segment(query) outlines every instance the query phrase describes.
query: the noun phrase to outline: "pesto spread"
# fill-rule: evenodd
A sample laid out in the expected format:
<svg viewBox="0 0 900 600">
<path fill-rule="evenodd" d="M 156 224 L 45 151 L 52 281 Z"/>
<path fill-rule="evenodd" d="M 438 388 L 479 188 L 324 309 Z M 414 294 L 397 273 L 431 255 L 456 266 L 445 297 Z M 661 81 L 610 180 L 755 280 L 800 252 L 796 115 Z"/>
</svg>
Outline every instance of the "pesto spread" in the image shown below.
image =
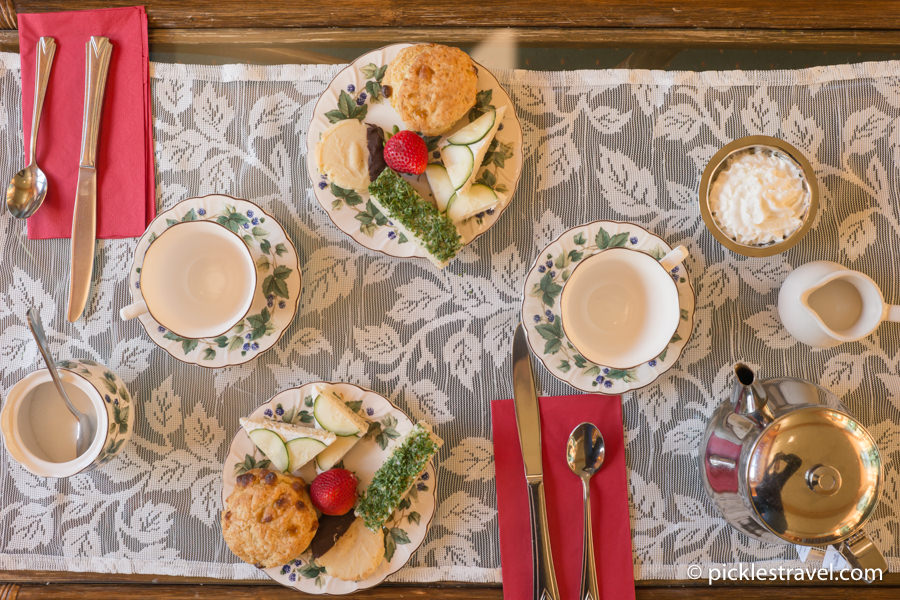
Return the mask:
<svg viewBox="0 0 900 600">
<path fill-rule="evenodd" d="M 411 487 L 419 473 L 423 471 L 431 458 L 437 451 L 439 446 L 430 432 L 418 423 L 382 466 L 376 472 L 370 485 L 360 496 L 356 508 L 356 514 L 364 519 L 366 526 L 373 530 L 379 529 L 390 517 L 406 492 Z"/>
<path fill-rule="evenodd" d="M 433 256 L 442 263 L 453 258 L 461 248 L 460 237 L 452 221 L 432 204 L 420 196 L 413 187 L 393 170 L 386 168 L 369 187 L 369 192 L 386 210 L 389 218 L 398 222 L 416 237 L 418 242 Z"/>
</svg>

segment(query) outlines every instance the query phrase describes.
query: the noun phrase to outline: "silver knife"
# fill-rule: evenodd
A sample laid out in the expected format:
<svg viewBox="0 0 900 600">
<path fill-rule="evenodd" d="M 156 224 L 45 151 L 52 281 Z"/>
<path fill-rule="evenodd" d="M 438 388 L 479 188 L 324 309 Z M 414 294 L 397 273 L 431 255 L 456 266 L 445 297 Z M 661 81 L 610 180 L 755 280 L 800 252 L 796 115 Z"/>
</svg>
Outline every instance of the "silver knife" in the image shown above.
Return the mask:
<svg viewBox="0 0 900 600">
<path fill-rule="evenodd" d="M 86 47 L 84 112 L 81 150 L 71 238 L 71 261 L 67 316 L 70 322 L 77 320 L 83 312 L 89 292 L 93 266 L 96 235 L 96 201 L 97 187 L 96 152 L 104 94 L 112 47 L 108 38 L 92 36 Z"/>
<path fill-rule="evenodd" d="M 560 600 L 551 551 L 544 492 L 541 445 L 541 431 L 539 407 L 530 352 L 523 326 L 520 322 L 515 331 L 512 353 L 512 369 L 515 411 L 528 489 L 531 524 L 533 568 L 533 599 L 538 600 Z"/>
</svg>

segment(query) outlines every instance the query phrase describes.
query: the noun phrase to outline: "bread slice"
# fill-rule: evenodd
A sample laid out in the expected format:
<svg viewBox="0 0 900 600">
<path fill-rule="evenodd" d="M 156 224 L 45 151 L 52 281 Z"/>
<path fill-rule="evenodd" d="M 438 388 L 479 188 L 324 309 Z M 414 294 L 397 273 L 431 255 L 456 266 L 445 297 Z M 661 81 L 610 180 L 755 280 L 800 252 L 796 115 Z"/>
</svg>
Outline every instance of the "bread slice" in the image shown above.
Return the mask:
<svg viewBox="0 0 900 600">
<path fill-rule="evenodd" d="M 460 235 L 451 219 L 439 211 L 435 205 L 420 196 L 414 187 L 393 170 L 386 168 L 369 187 L 370 199 L 377 208 L 390 220 L 392 225 L 408 239 L 423 249 L 431 262 L 441 269 L 451 261 L 462 247 Z"/>
</svg>

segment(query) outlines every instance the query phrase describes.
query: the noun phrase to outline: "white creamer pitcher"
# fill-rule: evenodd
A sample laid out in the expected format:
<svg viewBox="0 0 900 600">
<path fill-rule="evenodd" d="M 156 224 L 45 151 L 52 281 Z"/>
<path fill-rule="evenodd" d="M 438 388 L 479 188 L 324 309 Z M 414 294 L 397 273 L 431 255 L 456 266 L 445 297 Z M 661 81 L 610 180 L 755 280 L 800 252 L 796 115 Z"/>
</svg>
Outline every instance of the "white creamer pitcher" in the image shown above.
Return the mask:
<svg viewBox="0 0 900 600">
<path fill-rule="evenodd" d="M 864 274 L 830 261 L 816 261 L 798 267 L 785 280 L 779 293 L 778 304 L 779 317 L 790 334 L 798 340 L 811 346 L 825 348 L 860 339 L 872 333 L 884 320 L 900 322 L 900 305 L 887 305 L 880 289 L 871 278 Z"/>
</svg>

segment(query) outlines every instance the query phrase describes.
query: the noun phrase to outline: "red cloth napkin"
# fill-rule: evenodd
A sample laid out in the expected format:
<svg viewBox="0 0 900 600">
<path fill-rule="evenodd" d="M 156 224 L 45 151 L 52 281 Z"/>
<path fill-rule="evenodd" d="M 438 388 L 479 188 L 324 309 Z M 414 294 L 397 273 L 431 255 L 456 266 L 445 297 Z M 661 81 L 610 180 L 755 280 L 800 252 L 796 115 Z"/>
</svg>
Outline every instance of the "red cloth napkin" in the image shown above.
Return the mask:
<svg viewBox="0 0 900 600">
<path fill-rule="evenodd" d="M 560 597 L 564 600 L 577 599 L 580 584 L 582 552 L 582 483 L 570 470 L 565 459 L 566 442 L 573 428 L 581 422 L 593 422 L 604 436 L 606 453 L 603 467 L 591 480 L 592 522 L 594 533 L 595 560 L 602 600 L 631 600 L 635 599 L 633 559 L 626 480 L 621 398 L 595 395 L 577 395 L 540 399 L 545 494 L 548 507 L 548 522 Z M 492 420 L 504 599 L 525 600 L 532 598 L 532 564 L 528 498 L 513 400 L 492 401 Z"/>
<path fill-rule="evenodd" d="M 80 152 L 85 79 L 85 46 L 92 35 L 109 37 L 113 47 L 104 100 L 98 147 L 97 238 L 139 237 L 155 214 L 155 189 L 148 61 L 147 17 L 143 6 L 97 10 L 18 15 L 22 79 L 22 102 L 24 137 L 27 152 L 34 95 L 36 42 L 42 36 L 55 37 L 57 47 L 42 114 L 37 151 L 39 165 L 48 177 L 49 191 L 42 208 L 26 223 L 29 239 L 70 237 Z"/>
</svg>

